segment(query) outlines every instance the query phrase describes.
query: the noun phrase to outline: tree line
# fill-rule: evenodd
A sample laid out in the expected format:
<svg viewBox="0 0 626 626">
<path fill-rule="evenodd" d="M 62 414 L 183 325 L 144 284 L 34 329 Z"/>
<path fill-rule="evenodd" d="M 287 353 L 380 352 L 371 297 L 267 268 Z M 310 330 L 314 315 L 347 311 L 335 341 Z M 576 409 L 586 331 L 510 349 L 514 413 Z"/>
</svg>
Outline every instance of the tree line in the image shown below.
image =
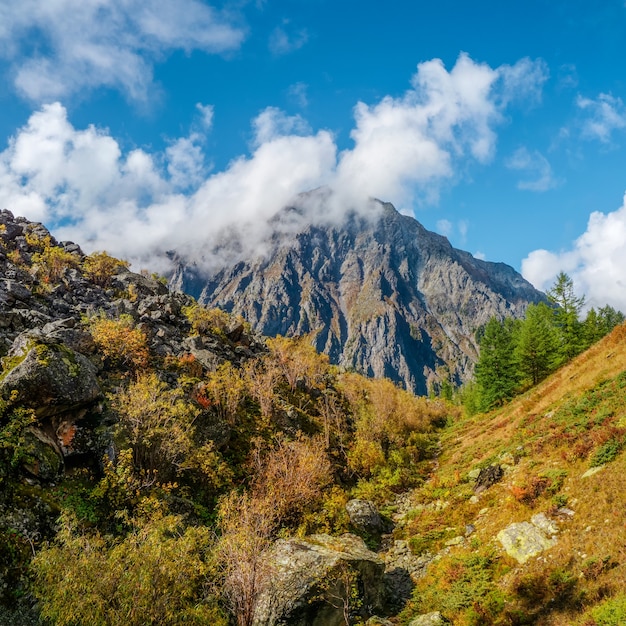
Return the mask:
<svg viewBox="0 0 626 626">
<path fill-rule="evenodd" d="M 598 309 L 591 308 L 583 319 L 581 314 L 585 301 L 584 296 L 578 296 L 574 290 L 573 280 L 566 273 L 560 272 L 553 286 L 547 293 L 547 301 L 529 305 L 524 320 L 509 318 L 502 320 L 493 317 L 479 333 L 480 356 L 475 369 L 475 381 L 464 390 L 464 403 L 471 412 L 489 410 L 506 402 L 519 393 L 538 383 L 558 368 L 592 345 L 625 320 L 623 313 L 608 305 Z"/>
</svg>

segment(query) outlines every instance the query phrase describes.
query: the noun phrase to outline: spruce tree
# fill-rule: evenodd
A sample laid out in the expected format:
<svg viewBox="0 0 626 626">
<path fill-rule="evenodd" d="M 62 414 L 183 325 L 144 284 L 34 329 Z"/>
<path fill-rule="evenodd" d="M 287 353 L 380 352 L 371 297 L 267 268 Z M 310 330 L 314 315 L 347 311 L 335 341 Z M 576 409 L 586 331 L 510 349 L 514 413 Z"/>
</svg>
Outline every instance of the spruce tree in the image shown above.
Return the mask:
<svg viewBox="0 0 626 626">
<path fill-rule="evenodd" d="M 480 410 L 487 410 L 502 404 L 514 396 L 519 382 L 519 378 L 515 355 L 515 337 L 517 325 L 512 319 L 507 319 L 502 322 L 494 317 L 487 323 L 480 341 L 480 356 L 475 368 L 475 377 L 480 389 Z"/>
<path fill-rule="evenodd" d="M 560 351 L 561 363 L 569 361 L 585 348 L 582 330 L 582 324 L 579 320 L 579 315 L 585 300 L 583 296 L 578 298 L 574 291 L 573 281 L 565 272 L 560 272 L 553 287 L 547 293 L 548 299 L 555 307 L 555 321 L 560 337 Z"/>
<path fill-rule="evenodd" d="M 534 385 L 541 381 L 554 369 L 556 364 L 555 359 L 559 344 L 555 328 L 553 324 L 553 310 L 544 303 L 530 304 L 526 312 L 526 319 L 521 323 L 516 349 L 517 360 L 520 373 Z"/>
</svg>

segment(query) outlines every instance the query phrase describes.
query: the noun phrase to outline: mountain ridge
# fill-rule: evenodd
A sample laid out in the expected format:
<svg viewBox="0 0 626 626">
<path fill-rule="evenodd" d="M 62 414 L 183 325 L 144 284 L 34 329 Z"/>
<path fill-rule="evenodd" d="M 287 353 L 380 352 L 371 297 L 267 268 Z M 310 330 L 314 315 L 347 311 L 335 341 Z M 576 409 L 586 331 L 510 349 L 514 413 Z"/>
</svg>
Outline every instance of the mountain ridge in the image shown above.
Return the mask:
<svg viewBox="0 0 626 626">
<path fill-rule="evenodd" d="M 399 214 L 392 204 L 376 201 L 378 211 L 364 216 L 352 211 L 342 220 L 319 225 L 307 223 L 297 231 L 275 232 L 267 252 L 213 272 L 204 278 L 180 260 L 170 284 L 190 294 L 207 306 L 215 306 L 243 316 L 261 333 L 268 336 L 312 334 L 312 344 L 338 364 L 376 377 L 388 377 L 421 394 L 428 393 L 447 381 L 459 384 L 470 379 L 478 353 L 475 332 L 492 317 L 522 316 L 528 303 L 542 301 L 545 297 L 508 265 L 483 261 L 464 251 L 455 249 L 445 237 L 429 231 L 413 218 Z M 288 207 L 285 211 L 300 209 Z"/>
</svg>

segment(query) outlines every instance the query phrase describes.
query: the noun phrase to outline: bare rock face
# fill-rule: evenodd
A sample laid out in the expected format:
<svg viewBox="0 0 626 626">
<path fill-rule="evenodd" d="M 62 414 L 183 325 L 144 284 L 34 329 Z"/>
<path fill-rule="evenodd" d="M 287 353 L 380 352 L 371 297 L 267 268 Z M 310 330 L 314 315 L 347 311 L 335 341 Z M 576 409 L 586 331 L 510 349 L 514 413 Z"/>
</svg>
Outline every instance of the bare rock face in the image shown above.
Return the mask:
<svg viewBox="0 0 626 626">
<path fill-rule="evenodd" d="M 276 232 L 268 246 L 267 254 L 214 272 L 204 280 L 190 264 L 183 262 L 170 283 L 197 297 L 203 303 L 240 314 L 264 335 L 294 335 L 312 333 L 315 347 L 330 356 L 331 361 L 373 376 L 390 378 L 423 395 L 447 380 L 459 383 L 470 377 L 478 352 L 474 333 L 492 317 L 522 316 L 529 302 L 538 302 L 544 297 L 509 266 L 480 260 L 452 247 L 446 238 L 428 231 L 414 219 L 399 214 L 391 204 L 378 203 L 377 211 L 368 217 L 352 214 L 341 223 L 323 226 L 307 225 L 306 215 L 300 215 L 303 226 L 298 232 L 288 234 Z M 296 208 L 284 212 L 282 217 L 287 221 L 300 210 Z M 281 214 L 274 221 L 281 223 Z"/>
<path fill-rule="evenodd" d="M 314 535 L 300 539 L 278 540 L 269 558 L 273 576 L 260 598 L 256 609 L 254 626 L 274 626 L 280 624 L 289 624 L 293 626 L 339 626 L 345 624 L 345 614 L 355 611 L 362 617 L 368 617 L 381 608 L 384 600 L 383 561 L 373 552 L 368 549 L 362 539 L 350 534 L 339 537 L 332 537 L 328 535 Z M 359 602 L 354 602 L 356 593 Z"/>
</svg>

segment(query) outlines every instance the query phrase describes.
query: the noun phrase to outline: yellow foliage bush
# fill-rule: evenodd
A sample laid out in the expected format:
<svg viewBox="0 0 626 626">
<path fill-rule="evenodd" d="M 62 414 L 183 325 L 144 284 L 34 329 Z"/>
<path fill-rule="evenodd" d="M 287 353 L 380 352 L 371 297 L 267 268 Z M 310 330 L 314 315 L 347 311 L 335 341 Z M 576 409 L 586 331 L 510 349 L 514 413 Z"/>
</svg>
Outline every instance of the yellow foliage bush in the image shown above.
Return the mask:
<svg viewBox="0 0 626 626">
<path fill-rule="evenodd" d="M 162 480 L 176 474 L 183 466 L 193 449 L 193 424 L 200 411 L 186 400 L 181 388 L 171 389 L 154 374 L 143 374 L 125 390 L 111 396 L 111 404 L 119 413 L 120 427 L 132 449 L 134 465 L 137 470 L 150 474 L 158 474 Z"/>
<path fill-rule="evenodd" d="M 228 330 L 231 322 L 229 314 L 217 308 L 208 309 L 196 303 L 190 306 L 183 308 L 183 312 L 192 326 L 192 333 L 199 335 L 210 333 L 222 335 Z"/>
<path fill-rule="evenodd" d="M 56 282 L 60 279 L 64 271 L 69 268 L 76 268 L 80 265 L 80 260 L 77 255 L 70 253 L 59 247 L 49 245 L 42 248 L 40 252 L 34 253 L 32 256 L 34 274 L 43 282 L 47 284 Z"/>
<path fill-rule="evenodd" d="M 307 337 L 289 338 L 278 336 L 274 338 L 267 339 L 267 344 L 272 358 L 285 378 L 290 388 L 294 391 L 300 379 L 308 389 L 319 387 L 329 372 L 329 360 L 327 355 L 319 354 L 309 342 Z"/>
<path fill-rule="evenodd" d="M 146 368 L 149 363 L 150 356 L 147 337 L 143 331 L 135 326 L 134 320 L 128 315 L 123 315 L 116 319 L 109 319 L 105 317 L 94 317 L 89 320 L 88 325 L 94 341 L 108 364 L 113 367 L 120 367 L 138 371 Z"/>
<path fill-rule="evenodd" d="M 128 268 L 130 264 L 124 260 L 120 260 L 107 254 L 105 250 L 99 252 L 95 252 L 83 259 L 83 269 L 86 276 L 96 284 L 104 287 L 108 286 L 113 276 L 121 270 Z"/>
<path fill-rule="evenodd" d="M 158 507 L 146 516 L 135 518 L 132 522 L 132 530 L 123 540 L 115 541 L 96 532 L 87 534 L 69 515 L 62 517 L 59 531 L 53 544 L 41 549 L 32 563 L 35 580 L 35 593 L 40 603 L 42 616 L 57 626 L 75 626 L 79 624 L 93 626 L 195 626 L 226 626 L 226 621 L 207 592 L 206 581 L 211 569 L 209 554 L 212 542 L 210 530 L 204 527 L 183 527 L 181 517 L 163 514 Z"/>
<path fill-rule="evenodd" d="M 213 408 L 220 417 L 232 425 L 236 422 L 237 415 L 246 393 L 246 383 L 240 370 L 229 362 L 225 362 L 214 372 L 209 374 L 201 387 L 202 397 L 207 399 L 207 405 Z"/>
</svg>

